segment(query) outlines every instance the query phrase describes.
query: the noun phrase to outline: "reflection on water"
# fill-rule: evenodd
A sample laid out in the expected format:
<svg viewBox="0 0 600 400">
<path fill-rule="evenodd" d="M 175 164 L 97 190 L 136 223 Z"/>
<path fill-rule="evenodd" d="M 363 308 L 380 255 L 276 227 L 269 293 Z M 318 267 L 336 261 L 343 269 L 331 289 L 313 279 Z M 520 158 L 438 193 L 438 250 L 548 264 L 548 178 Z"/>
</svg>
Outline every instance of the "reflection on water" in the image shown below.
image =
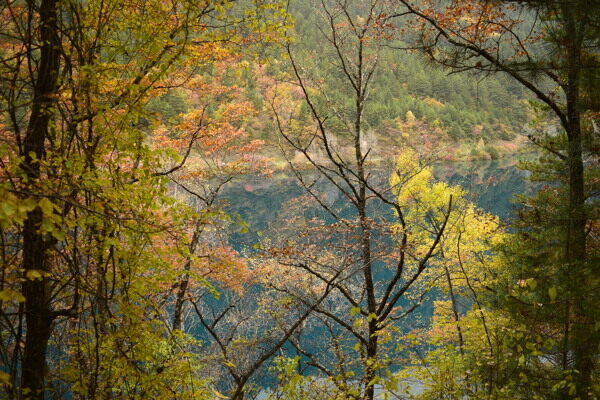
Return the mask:
<svg viewBox="0 0 600 400">
<path fill-rule="evenodd" d="M 282 221 L 290 217 L 290 203 L 301 198 L 306 193 L 292 175 L 282 173 L 269 178 L 246 178 L 243 182 L 230 186 L 225 192 L 223 197 L 228 203 L 227 211 L 232 215 L 238 215 L 248 226 L 250 232 L 245 234 L 233 233 L 231 237 L 231 244 L 238 249 L 256 242 L 258 238 L 257 233 L 273 231 Z M 509 220 L 515 208 L 512 200 L 514 195 L 529 192 L 528 183 L 525 178 L 527 173 L 518 169 L 516 159 L 492 161 L 450 162 L 439 163 L 434 166 L 435 177 L 450 184 L 462 186 L 477 205 L 486 211 L 497 215 L 505 221 Z M 327 204 L 343 209 L 346 202 L 340 191 L 326 181 L 322 181 L 319 192 Z M 307 216 L 319 212 L 318 207 L 307 205 L 304 209 L 296 208 Z M 389 172 L 378 171 L 380 181 L 386 182 Z"/>
</svg>

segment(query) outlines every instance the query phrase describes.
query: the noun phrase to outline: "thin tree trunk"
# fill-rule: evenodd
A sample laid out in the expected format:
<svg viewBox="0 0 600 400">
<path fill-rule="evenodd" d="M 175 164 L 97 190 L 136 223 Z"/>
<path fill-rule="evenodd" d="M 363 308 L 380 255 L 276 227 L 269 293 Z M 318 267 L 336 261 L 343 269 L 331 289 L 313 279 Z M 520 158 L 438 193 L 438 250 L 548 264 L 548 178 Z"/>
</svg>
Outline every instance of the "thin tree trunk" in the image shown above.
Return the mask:
<svg viewBox="0 0 600 400">
<path fill-rule="evenodd" d="M 191 265 L 191 259 L 189 256 L 183 267 L 184 272 L 180 282 L 178 283 L 178 287 L 173 316 L 173 330 L 183 330 L 183 307 L 186 300 L 187 290 L 189 285 Z M 191 255 L 195 253 L 204 225 L 199 219 L 196 224 L 191 241 L 188 247 Z"/>
<path fill-rule="evenodd" d="M 456 324 L 457 334 L 459 345 L 459 350 L 460 354 L 464 356 L 464 341 L 462 331 L 460 324 L 460 318 L 458 310 L 458 305 L 457 303 L 452 280 L 450 272 L 447 266 L 445 266 L 445 273 L 448 285 L 450 298 L 451 300 L 452 309 L 454 320 Z"/>
</svg>

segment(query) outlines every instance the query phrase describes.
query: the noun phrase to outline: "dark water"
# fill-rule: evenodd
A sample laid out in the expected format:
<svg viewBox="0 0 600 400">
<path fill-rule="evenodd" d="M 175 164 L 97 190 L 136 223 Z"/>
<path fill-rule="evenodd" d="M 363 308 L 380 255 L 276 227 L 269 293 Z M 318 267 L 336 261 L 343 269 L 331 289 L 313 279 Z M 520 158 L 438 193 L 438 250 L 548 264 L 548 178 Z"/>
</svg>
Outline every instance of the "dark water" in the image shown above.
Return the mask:
<svg viewBox="0 0 600 400">
<path fill-rule="evenodd" d="M 459 185 L 469 192 L 471 199 L 480 207 L 486 211 L 498 216 L 505 221 L 509 221 L 515 209 L 514 196 L 531 192 L 531 185 L 526 179 L 527 173 L 517 167 L 518 159 L 509 159 L 497 161 L 482 161 L 446 163 L 438 165 L 435 171 L 437 178 L 454 185 Z"/>
<path fill-rule="evenodd" d="M 315 203 L 302 198 L 306 193 L 291 174 L 282 173 L 270 178 L 247 178 L 227 188 L 223 197 L 229 204 L 226 211 L 240 222 L 237 228 L 233 229 L 230 236 L 230 244 L 238 250 L 253 252 L 253 245 L 263 238 L 278 234 L 289 222 L 292 217 L 302 214 L 304 218 L 324 214 Z M 517 160 L 503 160 L 483 162 L 446 163 L 435 165 L 434 172 L 436 179 L 455 185 L 460 185 L 469 193 L 469 197 L 481 208 L 500 217 L 503 221 L 509 221 L 516 207 L 513 201 L 514 195 L 530 192 L 525 173 L 516 167 Z M 352 212 L 343 195 L 329 183 L 320 180 L 314 187 L 323 197 L 326 203 L 345 217 L 351 216 Z M 433 312 L 433 297 L 425 302 L 413 316 L 427 324 Z M 315 327 L 309 335 L 314 343 L 318 344 L 326 338 L 322 328 Z M 259 380 L 259 386 L 265 387 L 274 382 L 266 372 Z M 380 182 L 385 183 L 390 172 L 378 171 Z M 382 207 L 379 215 L 393 214 L 388 210 Z M 383 281 L 387 277 L 383 274 L 379 274 L 375 278 Z M 309 350 L 319 350 L 308 344 Z M 292 350 L 288 349 L 290 355 L 294 355 Z M 252 296 L 253 289 L 247 295 Z"/>
<path fill-rule="evenodd" d="M 232 245 L 238 250 L 255 244 L 261 234 L 266 234 L 285 223 L 285 219 L 290 217 L 292 205 L 298 207 L 293 201 L 306 193 L 291 174 L 281 174 L 268 178 L 248 178 L 227 189 L 223 196 L 229 205 L 226 211 L 243 222 L 244 228 L 232 233 L 230 240 Z M 435 165 L 434 172 L 436 179 L 441 180 L 453 185 L 459 185 L 468 191 L 470 198 L 482 209 L 498 216 L 505 221 L 509 221 L 515 208 L 513 201 L 515 195 L 529 192 L 525 171 L 517 169 L 517 159 L 495 161 L 483 161 L 444 163 Z M 330 187 L 320 191 L 331 206 L 343 210 L 345 201 L 341 193 L 329 184 Z M 319 207 L 314 205 L 296 209 L 307 216 L 320 213 Z M 378 172 L 382 179 L 387 179 L 388 172 Z M 320 185 L 328 185 L 325 181 Z"/>
</svg>

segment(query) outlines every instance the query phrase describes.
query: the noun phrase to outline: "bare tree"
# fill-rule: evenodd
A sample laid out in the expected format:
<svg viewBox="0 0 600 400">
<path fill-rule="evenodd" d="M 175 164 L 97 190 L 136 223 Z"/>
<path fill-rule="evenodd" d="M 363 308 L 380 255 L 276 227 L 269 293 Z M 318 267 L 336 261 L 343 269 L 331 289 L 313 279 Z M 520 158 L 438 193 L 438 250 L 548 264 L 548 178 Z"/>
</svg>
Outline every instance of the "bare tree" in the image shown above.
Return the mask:
<svg viewBox="0 0 600 400">
<path fill-rule="evenodd" d="M 363 2 L 322 0 L 316 6 L 321 18 L 320 28 L 324 46 L 319 52 L 321 62 L 305 58 L 310 53 L 289 45 L 287 49 L 293 83 L 300 91 L 311 117 L 307 124 L 297 127 L 298 115 L 288 110 L 283 112 L 276 98 L 271 103 L 284 147 L 300 154 L 310 171 L 303 170 L 291 154 L 288 160 L 294 174 L 308 196 L 319 205 L 326 221 L 310 221 L 296 239 L 271 250 L 283 265 L 322 282 L 330 282 L 332 276 L 339 275 L 339 279 L 332 283 L 332 294 L 314 309 L 317 315 L 312 321 L 321 335 L 330 334 L 329 342 L 322 341 L 311 351 L 299 336 L 293 342 L 300 354 L 314 367 L 326 376 L 342 378 L 334 380 L 345 396 L 373 400 L 379 375 L 386 367 L 383 355 L 388 349 L 383 347 L 385 332 L 418 307 L 427 292 L 417 289 L 417 283 L 432 259 L 439 256 L 438 248 L 453 208 L 452 195 L 447 196 L 445 206 L 427 210 L 423 220 L 415 221 L 407 216 L 417 208 L 426 210 L 428 205 L 411 203 L 398 197 L 399 192 L 408 188 L 425 165 L 417 161 L 409 170 L 394 170 L 395 184 L 391 187 L 387 180 L 378 178 L 370 162 L 374 159 L 373 150 L 365 139 L 368 127 L 365 121 L 372 82 L 376 79 L 380 51 L 388 43 L 381 20 L 388 12 L 388 2 L 377 0 Z M 343 207 L 335 207 L 318 188 L 324 182 L 338 192 L 343 200 Z M 303 302 L 303 288 L 278 287 Z M 335 78 L 334 84 L 324 84 L 317 71 L 324 71 Z M 352 342 L 356 343 L 360 361 L 353 365 L 350 352 Z M 318 355 L 324 350 L 338 358 L 337 364 Z"/>
</svg>

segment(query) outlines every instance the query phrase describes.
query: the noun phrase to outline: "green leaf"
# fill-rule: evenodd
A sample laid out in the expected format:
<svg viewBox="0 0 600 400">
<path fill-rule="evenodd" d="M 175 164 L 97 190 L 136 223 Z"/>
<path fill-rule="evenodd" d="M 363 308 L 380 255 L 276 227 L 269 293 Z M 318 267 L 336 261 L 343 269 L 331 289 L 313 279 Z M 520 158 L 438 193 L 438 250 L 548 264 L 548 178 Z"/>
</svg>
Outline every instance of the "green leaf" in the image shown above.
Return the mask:
<svg viewBox="0 0 600 400">
<path fill-rule="evenodd" d="M 557 288 L 555 287 L 550 287 L 548 290 L 549 298 L 550 296 L 551 301 L 554 301 L 556 299 L 557 295 Z"/>
<path fill-rule="evenodd" d="M 13 215 L 16 210 L 16 208 L 14 204 L 7 202 L 2 202 L 1 204 L 1 208 L 5 216 L 9 217 Z"/>
<path fill-rule="evenodd" d="M 52 236 L 59 241 L 64 241 L 65 239 L 65 233 L 61 230 L 59 228 L 55 227 L 51 232 Z"/>
<path fill-rule="evenodd" d="M 363 326 L 364 324 L 364 320 L 363 318 L 359 318 L 354 320 L 353 325 L 355 328 L 359 328 Z"/>
<path fill-rule="evenodd" d="M 52 215 L 54 211 L 54 205 L 49 199 L 44 197 L 40 200 L 38 204 L 44 215 Z"/>
</svg>

